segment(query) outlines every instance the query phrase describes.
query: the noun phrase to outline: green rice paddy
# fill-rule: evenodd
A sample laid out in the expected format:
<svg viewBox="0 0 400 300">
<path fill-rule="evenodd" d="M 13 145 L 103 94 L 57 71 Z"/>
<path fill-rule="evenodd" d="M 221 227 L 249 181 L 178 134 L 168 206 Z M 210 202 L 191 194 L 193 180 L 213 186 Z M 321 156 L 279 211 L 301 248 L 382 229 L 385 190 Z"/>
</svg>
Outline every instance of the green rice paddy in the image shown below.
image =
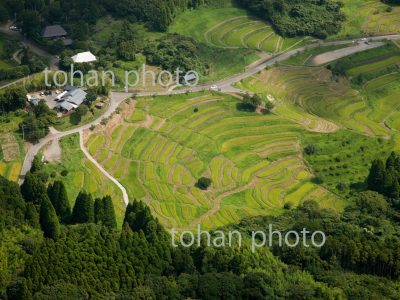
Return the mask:
<svg viewBox="0 0 400 300">
<path fill-rule="evenodd" d="M 264 21 L 248 15 L 246 11 L 235 7 L 226 7 L 222 8 L 202 8 L 195 11 L 188 11 L 180 14 L 170 28 L 169 31 L 191 36 L 199 41 L 215 47 L 229 49 L 238 49 L 245 48 L 263 51 L 269 53 L 279 53 L 299 46 L 305 43 L 308 38 L 284 38 L 276 34 L 270 25 Z"/>
<path fill-rule="evenodd" d="M 343 208 L 344 201 L 324 188 L 311 182 L 312 175 L 302 157 L 301 138 L 307 130 L 292 120 L 273 114 L 264 115 L 239 111 L 237 107 L 237 100 L 228 95 L 205 93 L 140 99 L 136 101 L 134 115 L 125 116 L 122 124 L 91 135 L 86 145 L 92 155 L 127 188 L 130 199 L 139 199 L 145 201 L 163 224 L 169 227 L 192 228 L 200 221 L 205 228 L 213 228 L 237 221 L 246 216 L 280 213 L 286 202 L 297 205 L 308 199 L 314 199 L 322 205 L 339 209 Z M 213 183 L 209 190 L 203 191 L 195 187 L 196 180 L 203 176 L 211 178 Z M 142 120 L 143 111 L 147 113 L 146 119 L 152 122 L 138 123 L 134 117 L 137 112 Z M 102 155 L 105 148 L 109 155 Z"/>
</svg>

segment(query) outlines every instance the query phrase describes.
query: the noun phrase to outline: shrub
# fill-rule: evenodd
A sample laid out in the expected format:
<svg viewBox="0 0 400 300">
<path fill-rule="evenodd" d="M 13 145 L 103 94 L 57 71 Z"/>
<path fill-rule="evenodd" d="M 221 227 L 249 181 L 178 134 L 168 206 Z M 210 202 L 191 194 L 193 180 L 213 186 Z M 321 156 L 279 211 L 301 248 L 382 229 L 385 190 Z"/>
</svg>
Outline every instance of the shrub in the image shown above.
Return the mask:
<svg viewBox="0 0 400 300">
<path fill-rule="evenodd" d="M 62 170 L 60 174 L 64 177 L 68 175 L 69 171 L 68 173 L 68 170 L 64 169 L 65 170 Z"/>
<path fill-rule="evenodd" d="M 209 178 L 205 177 L 201 177 L 196 184 L 196 187 L 200 188 L 198 189 L 206 190 L 211 186 L 212 182 L 213 181 Z"/>
<path fill-rule="evenodd" d="M 284 209 L 288 210 L 292 208 L 293 207 L 293 203 L 289 202 L 286 202 L 284 205 Z"/>
<path fill-rule="evenodd" d="M 311 181 L 316 184 L 322 184 L 324 181 L 322 177 L 320 176 L 315 176 Z"/>
<path fill-rule="evenodd" d="M 337 189 L 340 191 L 344 191 L 346 188 L 346 184 L 342 183 L 338 183 L 340 184 L 337 184 Z"/>
<path fill-rule="evenodd" d="M 311 155 L 316 153 L 317 149 L 315 145 L 307 145 L 304 149 L 304 153 L 308 155 Z"/>
</svg>

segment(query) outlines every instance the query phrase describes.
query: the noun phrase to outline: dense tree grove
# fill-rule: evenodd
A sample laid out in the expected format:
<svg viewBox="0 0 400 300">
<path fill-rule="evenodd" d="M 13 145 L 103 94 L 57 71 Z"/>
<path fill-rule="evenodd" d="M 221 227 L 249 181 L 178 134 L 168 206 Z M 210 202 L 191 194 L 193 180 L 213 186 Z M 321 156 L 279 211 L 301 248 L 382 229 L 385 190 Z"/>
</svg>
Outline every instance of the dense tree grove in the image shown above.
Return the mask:
<svg viewBox="0 0 400 300">
<path fill-rule="evenodd" d="M 40 224 L 43 231 L 44 235 L 46 238 L 50 238 L 54 240 L 58 239 L 58 238 L 60 234 L 60 226 L 56 212 L 53 206 L 50 201 L 46 196 L 41 202 L 40 207 Z"/>
<path fill-rule="evenodd" d="M 238 0 L 238 3 L 260 17 L 271 22 L 279 34 L 284 36 L 311 35 L 320 38 L 325 38 L 340 31 L 341 25 L 346 18 L 340 9 L 344 5 L 340 2 L 331 0 L 324 1 L 302 0 L 293 1 L 283 0 Z"/>
<path fill-rule="evenodd" d="M 4 229 L 6 226 L 20 223 L 24 220 L 25 210 L 26 205 L 21 193 L 19 186 L 15 183 L 11 182 L 0 176 L 0 230 Z"/>
<path fill-rule="evenodd" d="M 400 156 L 394 152 L 392 152 L 385 162 L 380 159 L 374 160 L 372 163 L 367 181 L 368 188 L 394 200 L 394 201 L 398 202 L 400 198 Z"/>
<path fill-rule="evenodd" d="M 94 205 L 94 218 L 96 223 L 98 223 L 102 224 L 107 227 L 112 229 L 116 229 L 117 225 L 115 213 L 114 208 L 111 197 L 110 196 L 106 196 L 106 197 L 96 199 Z"/>
<path fill-rule="evenodd" d="M 70 221 L 71 217 L 71 211 L 70 204 L 68 198 L 66 189 L 64 185 L 61 181 L 55 181 L 54 183 L 49 185 L 48 188 L 47 193 L 48 191 L 48 196 L 53 206 L 60 221 L 61 222 L 66 224 Z"/>
<path fill-rule="evenodd" d="M 95 24 L 97 19 L 111 13 L 114 17 L 127 18 L 134 22 L 137 21 L 147 22 L 153 29 L 161 31 L 166 31 L 176 15 L 183 10 L 197 7 L 204 4 L 219 5 L 227 0 L 220 0 L 216 1 L 208 0 L 141 0 L 137 1 L 125 0 L 92 0 L 80 1 L 82 0 L 55 1 L 39 0 L 35 1 L 21 0 L 0 0 L 0 20 L 12 19 L 16 16 L 22 23 L 22 29 L 24 33 L 33 38 L 38 38 L 40 34 L 41 26 L 47 23 L 53 24 L 61 22 L 70 24 L 71 30 L 74 34 L 76 38 L 81 39 L 88 34 L 87 24 Z"/>
<path fill-rule="evenodd" d="M 198 56 L 198 45 L 192 38 L 173 34 L 161 39 L 147 46 L 144 50 L 148 63 L 152 65 L 156 65 L 161 67 L 165 70 L 169 70 L 173 72 L 179 68 L 183 73 L 191 70 L 195 70 L 199 73 L 203 73 L 205 71 L 206 67 Z"/>
<path fill-rule="evenodd" d="M 26 103 L 26 97 L 27 91 L 23 88 L 9 88 L 11 89 L 6 89 L 4 92 L 0 93 L 0 112 L 5 113 L 3 112 L 8 112 L 13 111 L 24 108 Z"/>
<path fill-rule="evenodd" d="M 348 299 L 364 299 L 381 298 L 394 299 L 398 298 L 400 287 L 398 280 L 400 276 L 400 254 L 398 250 L 400 246 L 400 239 L 397 234 L 399 227 L 397 220 L 399 216 L 397 212 L 389 206 L 385 199 L 376 192 L 366 191 L 357 195 L 354 205 L 348 207 L 342 215 L 336 212 L 320 208 L 314 201 L 306 202 L 298 209 L 293 209 L 278 217 L 261 217 L 244 219 L 240 224 L 231 226 L 236 229 L 240 228 L 244 232 L 250 232 L 250 230 L 267 230 L 269 223 L 283 232 L 294 230 L 300 232 L 304 227 L 308 230 L 322 230 L 328 238 L 322 248 L 306 247 L 302 244 L 295 247 L 278 247 L 276 242 L 273 248 L 273 253 L 279 257 L 285 263 L 311 273 L 316 279 L 343 290 Z"/>
<path fill-rule="evenodd" d="M 75 223 L 93 223 L 94 221 L 94 202 L 91 194 L 81 191 L 78 196 L 75 202 L 75 204 L 72 213 L 72 222 Z"/>
</svg>

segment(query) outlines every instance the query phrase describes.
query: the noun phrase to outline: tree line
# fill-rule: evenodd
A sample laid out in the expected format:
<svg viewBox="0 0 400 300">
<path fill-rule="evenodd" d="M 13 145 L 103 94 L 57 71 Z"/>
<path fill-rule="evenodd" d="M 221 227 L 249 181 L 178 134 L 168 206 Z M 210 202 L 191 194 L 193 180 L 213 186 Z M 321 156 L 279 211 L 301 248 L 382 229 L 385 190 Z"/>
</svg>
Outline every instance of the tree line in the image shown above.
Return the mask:
<svg viewBox="0 0 400 300">
<path fill-rule="evenodd" d="M 277 32 L 282 35 L 290 37 L 299 36 L 305 36 L 310 35 L 319 38 L 325 38 L 330 35 L 338 33 L 346 17 L 341 10 L 343 3 L 338 1 L 328 0 L 324 1 L 302 0 L 298 1 L 270 0 L 236 0 L 239 4 L 261 18 L 271 22 Z"/>
</svg>

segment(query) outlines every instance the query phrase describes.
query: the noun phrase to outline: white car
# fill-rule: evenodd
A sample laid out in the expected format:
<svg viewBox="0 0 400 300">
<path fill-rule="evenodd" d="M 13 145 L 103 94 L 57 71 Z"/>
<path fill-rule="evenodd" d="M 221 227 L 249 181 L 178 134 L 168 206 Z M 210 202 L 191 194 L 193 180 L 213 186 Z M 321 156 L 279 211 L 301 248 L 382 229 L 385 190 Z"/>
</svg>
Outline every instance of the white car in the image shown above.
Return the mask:
<svg viewBox="0 0 400 300">
<path fill-rule="evenodd" d="M 218 86 L 216 85 L 212 85 L 210 88 L 210 90 L 217 91 L 218 91 Z"/>
</svg>

